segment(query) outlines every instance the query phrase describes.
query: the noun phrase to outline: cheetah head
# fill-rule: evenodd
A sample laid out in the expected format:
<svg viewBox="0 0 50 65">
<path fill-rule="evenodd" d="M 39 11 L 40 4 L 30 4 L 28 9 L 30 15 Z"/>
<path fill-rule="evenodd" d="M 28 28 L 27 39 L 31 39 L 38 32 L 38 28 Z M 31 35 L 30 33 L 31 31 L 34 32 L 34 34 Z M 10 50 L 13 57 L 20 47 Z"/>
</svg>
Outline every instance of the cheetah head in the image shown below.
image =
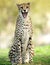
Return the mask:
<svg viewBox="0 0 50 65">
<path fill-rule="evenodd" d="M 21 4 L 17 4 L 20 14 L 21 13 L 24 18 L 26 18 L 28 14 L 30 7 L 30 3 L 23 3 Z"/>
</svg>

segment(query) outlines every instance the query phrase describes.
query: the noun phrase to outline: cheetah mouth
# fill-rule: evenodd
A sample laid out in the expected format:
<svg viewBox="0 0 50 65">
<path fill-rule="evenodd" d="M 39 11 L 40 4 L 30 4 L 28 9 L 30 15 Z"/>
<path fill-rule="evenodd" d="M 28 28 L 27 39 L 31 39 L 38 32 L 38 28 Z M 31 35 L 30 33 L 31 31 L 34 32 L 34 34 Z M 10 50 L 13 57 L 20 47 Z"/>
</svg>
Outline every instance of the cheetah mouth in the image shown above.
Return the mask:
<svg viewBox="0 0 50 65">
<path fill-rule="evenodd" d="M 26 18 L 28 13 L 29 12 L 22 12 L 23 17 Z"/>
</svg>

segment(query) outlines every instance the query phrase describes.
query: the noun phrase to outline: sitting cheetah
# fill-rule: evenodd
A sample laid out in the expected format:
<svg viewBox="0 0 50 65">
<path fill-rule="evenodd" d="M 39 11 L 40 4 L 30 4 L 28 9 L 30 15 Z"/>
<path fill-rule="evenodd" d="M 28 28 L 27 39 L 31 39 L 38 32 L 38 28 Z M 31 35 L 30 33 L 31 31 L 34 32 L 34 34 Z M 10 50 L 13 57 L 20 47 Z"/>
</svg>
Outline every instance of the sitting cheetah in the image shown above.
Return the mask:
<svg viewBox="0 0 50 65">
<path fill-rule="evenodd" d="M 14 41 L 12 46 L 9 52 L 9 57 L 12 64 L 13 65 L 22 64 L 26 63 L 30 63 L 32 61 L 33 53 L 34 55 L 33 48 L 33 44 L 31 43 L 33 31 L 32 28 L 32 23 L 31 19 L 29 15 L 30 5 L 30 3 L 23 3 L 21 4 L 17 4 L 19 11 L 19 15 L 17 19 L 16 27 L 15 32 Z"/>
</svg>

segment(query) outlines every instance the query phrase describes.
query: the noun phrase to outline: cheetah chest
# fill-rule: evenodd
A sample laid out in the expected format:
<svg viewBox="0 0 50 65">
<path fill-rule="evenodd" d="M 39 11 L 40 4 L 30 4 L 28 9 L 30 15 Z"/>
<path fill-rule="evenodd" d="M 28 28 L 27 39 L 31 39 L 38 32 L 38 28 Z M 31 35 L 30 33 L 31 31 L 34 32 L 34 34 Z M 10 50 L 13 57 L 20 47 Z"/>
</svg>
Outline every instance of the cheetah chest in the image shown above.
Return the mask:
<svg viewBox="0 0 50 65">
<path fill-rule="evenodd" d="M 24 41 L 28 40 L 31 35 L 31 30 L 32 32 L 31 27 L 31 23 L 27 21 L 24 21 L 21 26 L 22 38 L 23 42 Z"/>
</svg>

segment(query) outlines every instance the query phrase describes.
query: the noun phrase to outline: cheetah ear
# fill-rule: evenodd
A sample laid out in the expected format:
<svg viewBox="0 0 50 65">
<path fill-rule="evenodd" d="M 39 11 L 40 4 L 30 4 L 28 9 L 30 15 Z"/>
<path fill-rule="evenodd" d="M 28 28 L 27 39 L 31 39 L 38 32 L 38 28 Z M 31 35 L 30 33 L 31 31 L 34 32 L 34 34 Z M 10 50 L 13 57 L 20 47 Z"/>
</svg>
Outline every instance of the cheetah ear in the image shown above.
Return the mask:
<svg viewBox="0 0 50 65">
<path fill-rule="evenodd" d="M 21 5 L 18 4 L 16 4 L 19 9 L 19 7 Z"/>
</svg>

